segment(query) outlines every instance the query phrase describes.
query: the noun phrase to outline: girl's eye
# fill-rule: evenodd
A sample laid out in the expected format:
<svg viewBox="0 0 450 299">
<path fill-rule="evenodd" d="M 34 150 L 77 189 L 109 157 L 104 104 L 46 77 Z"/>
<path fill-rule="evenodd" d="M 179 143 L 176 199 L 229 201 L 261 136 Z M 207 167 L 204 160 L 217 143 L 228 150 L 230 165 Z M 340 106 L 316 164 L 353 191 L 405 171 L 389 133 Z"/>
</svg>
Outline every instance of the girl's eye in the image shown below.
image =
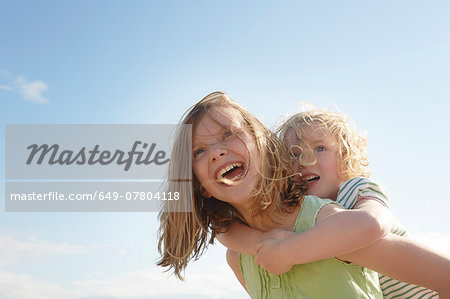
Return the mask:
<svg viewBox="0 0 450 299">
<path fill-rule="evenodd" d="M 196 157 L 200 154 L 204 152 L 204 149 L 197 149 L 193 151 L 193 156 Z"/>
<path fill-rule="evenodd" d="M 224 139 L 225 138 L 232 136 L 234 134 L 232 132 L 228 130 L 229 131 L 225 131 L 224 135 Z"/>
<path fill-rule="evenodd" d="M 325 151 L 325 147 L 321 146 L 317 146 L 319 147 L 316 147 L 316 152 L 321 152 Z"/>
</svg>

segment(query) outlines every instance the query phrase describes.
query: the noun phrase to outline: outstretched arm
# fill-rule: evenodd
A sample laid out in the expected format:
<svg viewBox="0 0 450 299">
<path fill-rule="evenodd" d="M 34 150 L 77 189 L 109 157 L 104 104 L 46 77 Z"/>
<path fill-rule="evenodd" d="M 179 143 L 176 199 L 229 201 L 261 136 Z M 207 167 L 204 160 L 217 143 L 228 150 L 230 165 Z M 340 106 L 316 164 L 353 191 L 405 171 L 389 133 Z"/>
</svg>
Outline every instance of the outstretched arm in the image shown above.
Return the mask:
<svg viewBox="0 0 450 299">
<path fill-rule="evenodd" d="M 339 258 L 356 263 L 398 280 L 414 284 L 423 286 L 438 292 L 441 299 L 450 298 L 450 257 L 443 255 L 410 239 L 390 234 L 389 235 L 370 246 L 346 255 L 340 256 Z"/>
<path fill-rule="evenodd" d="M 391 215 L 384 210 L 382 213 L 386 213 L 386 220 L 377 219 L 378 213 L 361 208 L 350 210 L 346 210 L 335 204 L 328 204 L 321 208 L 317 217 L 316 226 L 300 234 L 295 235 L 283 241 L 279 240 L 264 240 L 255 260 L 261 267 L 274 274 L 282 274 L 289 270 L 293 265 L 306 263 L 342 255 L 349 253 L 367 246 L 375 242 L 386 235 L 387 232 L 385 227 L 380 225 L 380 221 L 390 223 Z M 375 204 L 384 209 L 383 205 L 368 200 L 365 207 Z"/>
<path fill-rule="evenodd" d="M 217 235 L 217 238 L 221 244 L 230 249 L 236 252 L 252 255 L 256 255 L 264 240 L 269 239 L 285 239 L 295 234 L 295 233 L 288 231 L 280 229 L 276 229 L 266 232 L 262 232 L 237 221 L 233 221 L 228 231 Z"/>
<path fill-rule="evenodd" d="M 252 255 L 255 255 L 259 246 L 264 239 L 264 233 L 258 230 L 251 228 L 244 224 L 237 221 L 233 221 L 228 231 L 218 234 L 217 238 L 221 244 L 235 252 L 239 252 Z M 227 253 L 227 260 L 228 258 L 228 251 Z"/>
</svg>

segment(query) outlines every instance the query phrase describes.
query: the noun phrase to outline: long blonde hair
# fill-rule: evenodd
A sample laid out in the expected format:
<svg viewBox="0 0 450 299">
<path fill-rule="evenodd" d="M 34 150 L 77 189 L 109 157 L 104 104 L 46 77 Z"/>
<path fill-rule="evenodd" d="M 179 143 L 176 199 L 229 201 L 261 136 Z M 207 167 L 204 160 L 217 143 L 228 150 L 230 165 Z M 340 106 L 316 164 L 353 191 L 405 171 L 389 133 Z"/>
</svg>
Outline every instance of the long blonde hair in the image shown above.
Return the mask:
<svg viewBox="0 0 450 299">
<path fill-rule="evenodd" d="M 168 192 L 180 192 L 180 198 L 191 198 L 188 204 L 192 204 L 192 211 L 176 212 L 170 211 L 166 206 L 159 214 L 160 224 L 158 249 L 161 255 L 158 265 L 172 269 L 177 277 L 182 280 L 182 273 L 189 261 L 198 259 L 209 244 L 212 244 L 217 233 L 225 232 L 230 226 L 233 220 L 243 220 L 240 214 L 232 205 L 214 198 L 207 198 L 203 195 L 202 188 L 187 160 L 188 146 L 191 136 L 188 130 L 180 130 L 176 136 L 169 167 Z M 246 128 L 254 138 L 261 160 L 253 163 L 260 163 L 261 179 L 253 194 L 256 198 L 253 210 L 253 217 L 263 217 L 276 222 L 279 216 L 290 211 L 298 205 L 303 191 L 287 179 L 289 171 L 289 158 L 285 148 L 275 135 L 269 130 L 254 116 L 222 92 L 212 92 L 192 107 L 185 113 L 181 125 L 191 125 L 194 133 L 202 117 L 212 109 L 225 108 L 230 109 L 236 113 L 236 117 L 240 117 Z M 173 179 L 187 177 L 191 171 L 192 182 L 187 185 L 185 180 Z"/>
</svg>

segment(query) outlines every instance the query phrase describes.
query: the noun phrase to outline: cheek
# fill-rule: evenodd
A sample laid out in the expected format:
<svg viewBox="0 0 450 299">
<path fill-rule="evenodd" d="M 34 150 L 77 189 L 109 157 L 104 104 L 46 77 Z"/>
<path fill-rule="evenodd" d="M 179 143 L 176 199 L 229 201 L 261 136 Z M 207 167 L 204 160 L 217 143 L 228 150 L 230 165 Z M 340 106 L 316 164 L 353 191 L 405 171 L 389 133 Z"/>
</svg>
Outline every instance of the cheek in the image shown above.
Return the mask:
<svg viewBox="0 0 450 299">
<path fill-rule="evenodd" d="M 246 152 L 247 158 L 250 163 L 252 168 L 254 168 L 255 172 L 258 174 L 265 170 L 265 169 L 262 156 L 259 152 L 258 147 L 257 149 L 256 144 L 253 149 L 249 148 L 249 151 Z"/>
<path fill-rule="evenodd" d="M 205 164 L 200 161 L 196 161 L 194 162 L 193 163 L 193 171 L 195 176 L 196 176 L 199 181 L 202 181 L 202 179 L 206 174 L 205 165 L 202 164 Z"/>
<path fill-rule="evenodd" d="M 342 181 L 341 166 L 338 158 L 336 158 L 334 163 L 335 167 L 334 165 L 334 170 L 338 179 Z"/>
<path fill-rule="evenodd" d="M 331 174 L 337 174 L 339 171 L 339 164 L 337 159 L 336 156 L 332 155 L 328 155 L 325 157 L 323 157 L 319 163 L 323 166 L 325 170 Z"/>
<path fill-rule="evenodd" d="M 298 160 L 296 159 L 291 159 L 290 163 L 291 171 L 294 173 L 300 172 L 300 164 Z"/>
</svg>

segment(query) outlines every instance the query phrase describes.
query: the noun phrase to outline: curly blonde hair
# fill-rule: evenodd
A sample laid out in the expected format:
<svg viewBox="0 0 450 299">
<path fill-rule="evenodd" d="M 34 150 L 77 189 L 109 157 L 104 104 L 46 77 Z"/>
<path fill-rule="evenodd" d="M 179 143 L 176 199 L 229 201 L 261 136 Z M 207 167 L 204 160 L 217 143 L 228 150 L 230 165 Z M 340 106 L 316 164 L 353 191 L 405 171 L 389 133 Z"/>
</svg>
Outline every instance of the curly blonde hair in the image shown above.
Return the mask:
<svg viewBox="0 0 450 299">
<path fill-rule="evenodd" d="M 285 121 L 279 128 L 277 132 L 283 142 L 286 143 L 286 135 L 288 131 L 293 130 L 298 141 L 298 145 L 301 150 L 303 157 L 312 157 L 310 160 L 299 158 L 300 165 L 307 166 L 314 165 L 316 162 L 313 149 L 301 138 L 304 134 L 303 128 L 307 127 L 312 127 L 316 129 L 323 128 L 329 134 L 334 137 L 338 145 L 338 157 L 340 174 L 344 181 L 357 176 L 370 177 L 370 172 L 368 168 L 369 163 L 367 151 L 367 136 L 363 132 L 359 131 L 344 113 L 321 110 L 313 110 L 296 113 Z"/>
<path fill-rule="evenodd" d="M 218 199 L 205 197 L 200 184 L 189 162 L 190 158 L 186 156 L 190 151 L 192 137 L 190 132 L 195 132 L 196 128 L 202 117 L 214 109 L 224 108 L 233 113 L 232 119 L 241 121 L 247 130 L 254 138 L 261 161 L 252 161 L 249 163 L 259 163 L 260 175 L 260 180 L 252 195 L 256 199 L 252 208 L 253 216 L 260 217 L 264 221 L 279 221 L 284 214 L 290 212 L 299 204 L 304 190 L 297 186 L 295 182 L 287 179 L 290 171 L 290 162 L 287 150 L 280 140 L 255 117 L 222 92 L 215 92 L 208 95 L 188 110 L 181 121 L 181 125 L 192 125 L 192 131 L 183 129 L 179 130 L 176 137 L 170 159 L 167 192 L 179 192 L 181 198 L 190 202 L 178 203 L 182 205 L 192 205 L 191 211 L 177 211 L 172 208 L 174 203 L 165 202 L 165 206 L 159 215 L 160 224 L 158 249 L 161 255 L 158 265 L 172 269 L 177 277 L 182 280 L 182 273 L 189 261 L 198 259 L 209 244 L 212 244 L 217 233 L 225 232 L 230 226 L 233 220 L 244 221 L 238 211 L 231 205 Z M 187 184 L 185 177 L 192 177 L 192 181 Z"/>
</svg>

